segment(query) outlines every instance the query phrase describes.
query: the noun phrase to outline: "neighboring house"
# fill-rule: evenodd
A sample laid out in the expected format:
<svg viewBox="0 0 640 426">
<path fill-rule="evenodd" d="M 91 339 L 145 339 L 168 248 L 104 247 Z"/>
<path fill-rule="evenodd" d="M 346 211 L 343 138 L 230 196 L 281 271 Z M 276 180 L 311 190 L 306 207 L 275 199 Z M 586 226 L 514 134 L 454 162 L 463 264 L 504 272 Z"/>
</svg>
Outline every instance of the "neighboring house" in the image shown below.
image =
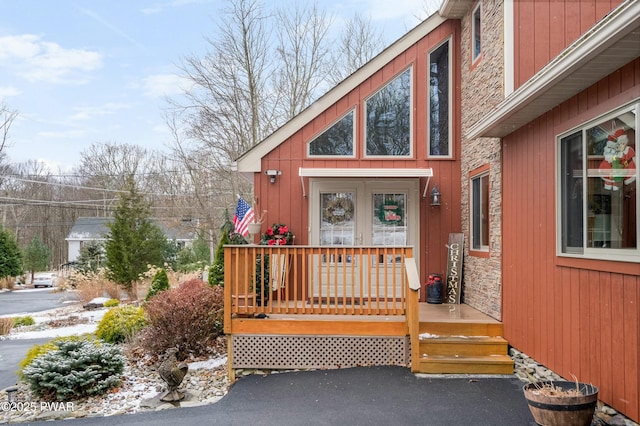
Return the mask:
<svg viewBox="0 0 640 426">
<path fill-rule="evenodd" d="M 78 217 L 66 238 L 68 245 L 68 262 L 74 262 L 78 257 L 83 246 L 88 243 L 93 242 L 104 242 L 109 232 L 108 225 L 114 218 L 96 217 Z M 191 222 L 172 223 L 156 222 L 164 232 L 168 240 L 175 240 L 181 247 L 190 246 L 196 237 Z"/>
<path fill-rule="evenodd" d="M 253 182 L 259 210 L 268 210 L 268 223 L 285 223 L 296 234 L 295 245 L 340 247 L 401 245 L 413 247 L 421 283 L 432 273 L 446 273 L 446 248 L 450 233 L 464 233 L 463 303 L 501 322 L 508 343 L 567 378 L 573 377 L 600 387 L 600 399 L 636 421 L 640 420 L 640 252 L 638 238 L 640 178 L 633 153 L 639 149 L 640 103 L 640 0 L 538 0 L 534 1 L 444 0 L 439 10 L 236 161 L 235 169 Z M 431 205 L 430 195 L 436 185 L 441 195 L 440 205 Z M 387 221 L 380 215 L 388 203 L 396 216 Z M 255 326 L 255 335 L 270 323 Z"/>
<path fill-rule="evenodd" d="M 68 244 L 68 262 L 75 262 L 79 256 L 81 250 L 85 244 L 96 242 L 104 242 L 109 231 L 107 225 L 113 218 L 95 217 L 78 217 L 75 222 L 67 237 L 65 239 Z"/>
</svg>

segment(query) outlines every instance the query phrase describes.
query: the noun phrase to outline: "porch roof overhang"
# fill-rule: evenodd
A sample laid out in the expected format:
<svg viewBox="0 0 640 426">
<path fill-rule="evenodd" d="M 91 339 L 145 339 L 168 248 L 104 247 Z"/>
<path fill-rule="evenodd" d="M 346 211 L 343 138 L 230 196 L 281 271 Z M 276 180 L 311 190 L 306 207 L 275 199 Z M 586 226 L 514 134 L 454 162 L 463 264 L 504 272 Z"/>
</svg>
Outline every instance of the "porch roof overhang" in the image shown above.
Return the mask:
<svg viewBox="0 0 640 426">
<path fill-rule="evenodd" d="M 299 170 L 299 176 L 304 177 L 383 177 L 387 178 L 392 177 L 402 178 L 419 177 L 429 177 L 433 176 L 433 172 L 432 168 L 409 168 L 405 169 L 385 168 L 301 168 Z"/>
<path fill-rule="evenodd" d="M 423 194 L 423 198 L 426 194 L 430 179 L 433 175 L 433 168 L 407 168 L 403 169 L 387 168 L 307 168 L 299 167 L 299 174 L 303 190 L 303 195 L 306 199 L 306 193 L 304 181 L 304 177 L 331 178 L 370 178 L 374 177 L 391 178 L 419 178 L 426 177 L 427 180 Z"/>
<path fill-rule="evenodd" d="M 497 106 L 495 110 L 470 127 L 466 135 L 470 139 L 481 137 L 503 137 L 518 129 L 589 87 L 616 70 L 639 57 L 640 53 L 640 0 L 627 0 L 597 23 L 580 38 L 569 46 L 534 76 Z"/>
</svg>

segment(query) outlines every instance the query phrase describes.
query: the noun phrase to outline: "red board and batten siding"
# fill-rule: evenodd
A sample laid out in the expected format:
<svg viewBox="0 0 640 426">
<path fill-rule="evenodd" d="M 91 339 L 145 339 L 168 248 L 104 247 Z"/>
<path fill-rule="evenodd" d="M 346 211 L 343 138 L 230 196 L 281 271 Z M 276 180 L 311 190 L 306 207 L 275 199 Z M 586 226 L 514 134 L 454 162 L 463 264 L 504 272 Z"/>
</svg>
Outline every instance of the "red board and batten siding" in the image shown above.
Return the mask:
<svg viewBox="0 0 640 426">
<path fill-rule="evenodd" d="M 575 41 L 597 22 L 622 3 L 623 0 L 557 0 L 552 2 L 522 1 L 514 1 L 514 55 L 517 59 L 514 64 L 515 77 L 514 82 L 516 90 L 519 87 L 554 58 L 565 48 Z"/>
<path fill-rule="evenodd" d="M 640 97 L 640 59 L 636 59 L 618 71 L 503 139 L 503 320 L 505 337 L 510 344 L 567 378 L 575 374 L 581 381 L 590 382 L 600 388 L 600 399 L 638 422 L 640 415 L 640 264 L 556 257 L 556 136 L 613 109 Z"/>
<path fill-rule="evenodd" d="M 314 168 L 433 168 L 430 188 L 436 183 L 442 195 L 442 206 L 430 207 L 428 198 L 420 197 L 420 246 L 416 250 L 421 256 L 420 262 L 422 279 L 430 272 L 444 272 L 446 268 L 446 246 L 450 232 L 461 232 L 460 134 L 459 113 L 460 99 L 454 88 L 460 87 L 459 63 L 460 59 L 459 44 L 460 26 L 458 21 L 447 21 L 394 59 L 332 106 L 320 112 L 317 117 L 286 140 L 262 159 L 262 170 L 275 169 L 283 171 L 274 185 L 264 176 L 256 173 L 254 191 L 259 201 L 259 210 L 268 210 L 266 224 L 287 223 L 296 236 L 295 244 L 309 244 L 309 200 L 303 198 L 303 188 L 298 173 L 299 167 Z M 413 65 L 413 158 L 390 160 L 364 158 L 363 126 L 364 100 L 410 65 Z M 427 158 L 427 54 L 451 35 L 452 70 L 455 70 L 452 83 L 453 97 L 453 159 L 435 160 Z M 356 157 L 348 159 L 309 159 L 306 155 L 307 143 L 317 134 L 354 107 L 356 112 Z M 426 178 L 422 178 L 420 185 L 421 195 L 426 183 Z M 309 180 L 305 178 L 305 191 L 309 196 Z"/>
</svg>

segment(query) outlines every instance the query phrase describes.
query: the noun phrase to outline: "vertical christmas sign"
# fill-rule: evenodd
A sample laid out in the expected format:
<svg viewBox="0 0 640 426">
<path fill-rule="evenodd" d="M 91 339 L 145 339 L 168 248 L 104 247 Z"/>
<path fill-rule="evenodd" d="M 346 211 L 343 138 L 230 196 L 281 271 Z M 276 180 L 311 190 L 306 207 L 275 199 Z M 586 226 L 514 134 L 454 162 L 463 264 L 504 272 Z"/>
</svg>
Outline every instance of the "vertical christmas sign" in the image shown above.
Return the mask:
<svg viewBox="0 0 640 426">
<path fill-rule="evenodd" d="M 462 279 L 463 251 L 463 246 L 464 242 L 462 233 L 451 233 L 449 236 L 447 259 L 446 293 L 445 303 L 452 304 L 460 304 Z"/>
</svg>

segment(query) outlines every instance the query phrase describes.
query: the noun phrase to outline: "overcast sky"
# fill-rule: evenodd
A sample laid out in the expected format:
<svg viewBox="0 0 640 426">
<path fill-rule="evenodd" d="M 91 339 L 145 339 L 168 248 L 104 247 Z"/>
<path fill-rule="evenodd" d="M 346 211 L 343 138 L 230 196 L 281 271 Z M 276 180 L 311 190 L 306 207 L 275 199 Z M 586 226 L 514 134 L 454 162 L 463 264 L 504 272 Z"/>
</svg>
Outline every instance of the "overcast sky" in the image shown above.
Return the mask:
<svg viewBox="0 0 640 426">
<path fill-rule="evenodd" d="M 54 172 L 65 171 L 79 163 L 79 153 L 92 144 L 105 142 L 136 144 L 152 148 L 165 149 L 171 137 L 161 115 L 166 105 L 163 96 L 176 96 L 181 93 L 177 66 L 186 55 L 203 56 L 208 48 L 204 37 L 215 36 L 217 15 L 227 2 L 220 0 L 4 0 L 0 17 L 0 103 L 18 111 L 19 115 L 10 130 L 10 146 L 6 152 L 11 162 L 34 160 L 45 161 Z M 390 44 L 419 22 L 416 16 L 426 17 L 425 6 L 433 13 L 441 0 L 325 0 L 318 3 L 335 17 L 336 23 L 351 18 L 356 10 L 370 13 L 375 26 L 384 29 L 385 43 Z M 291 4 L 291 0 L 265 0 L 266 4 Z"/>
</svg>

